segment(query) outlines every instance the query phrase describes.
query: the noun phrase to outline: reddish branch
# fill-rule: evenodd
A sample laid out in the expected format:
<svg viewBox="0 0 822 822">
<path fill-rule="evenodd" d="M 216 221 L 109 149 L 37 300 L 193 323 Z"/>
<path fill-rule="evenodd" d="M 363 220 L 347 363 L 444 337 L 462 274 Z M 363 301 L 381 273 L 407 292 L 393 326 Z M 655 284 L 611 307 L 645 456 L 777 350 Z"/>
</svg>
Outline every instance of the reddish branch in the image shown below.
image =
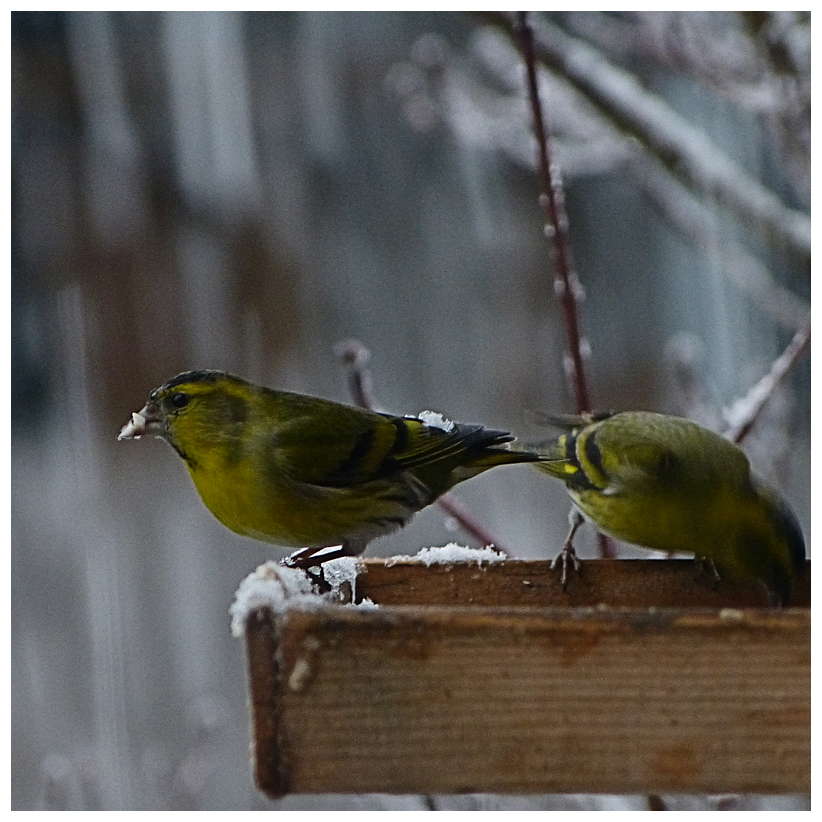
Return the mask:
<svg viewBox="0 0 822 822">
<path fill-rule="evenodd" d="M 579 315 L 579 305 L 583 293 L 572 259 L 569 236 L 569 222 L 565 208 L 564 192 L 558 166 L 552 163 L 539 92 L 533 32 L 527 21 L 527 12 L 517 12 L 516 30 L 525 61 L 529 99 L 533 115 L 535 136 L 537 141 L 540 190 L 539 202 L 546 220 L 545 235 L 553 240 L 555 263 L 554 288 L 560 302 L 565 331 L 567 355 L 567 372 L 574 396 L 577 413 L 586 413 L 592 410 L 583 360 Z M 613 558 L 617 555 L 614 543 L 601 532 L 598 536 L 599 555 L 604 558 Z"/>
<path fill-rule="evenodd" d="M 546 235 L 552 239 L 555 257 L 555 274 L 554 285 L 562 310 L 568 356 L 568 375 L 574 396 L 577 413 L 591 412 L 590 397 L 583 362 L 578 306 L 582 296 L 582 290 L 573 264 L 568 233 L 569 222 L 565 208 L 564 193 L 557 166 L 551 163 L 548 137 L 545 127 L 538 85 L 533 33 L 527 22 L 527 12 L 519 12 L 517 18 L 517 29 L 526 67 L 529 98 L 533 114 L 535 135 L 538 146 L 538 171 L 541 192 L 539 202 L 544 214 Z"/>
</svg>

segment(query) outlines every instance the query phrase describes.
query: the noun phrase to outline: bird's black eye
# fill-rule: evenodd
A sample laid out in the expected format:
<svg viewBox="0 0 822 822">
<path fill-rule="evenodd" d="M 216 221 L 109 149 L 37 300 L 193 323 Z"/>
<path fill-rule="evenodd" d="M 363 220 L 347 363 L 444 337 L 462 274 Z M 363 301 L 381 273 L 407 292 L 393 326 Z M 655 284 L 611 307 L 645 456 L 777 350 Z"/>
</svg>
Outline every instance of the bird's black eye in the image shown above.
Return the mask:
<svg viewBox="0 0 822 822">
<path fill-rule="evenodd" d="M 171 399 L 171 403 L 175 408 L 179 409 L 183 408 L 189 404 L 191 398 L 189 394 L 181 392 L 179 392 L 172 395 Z"/>
</svg>

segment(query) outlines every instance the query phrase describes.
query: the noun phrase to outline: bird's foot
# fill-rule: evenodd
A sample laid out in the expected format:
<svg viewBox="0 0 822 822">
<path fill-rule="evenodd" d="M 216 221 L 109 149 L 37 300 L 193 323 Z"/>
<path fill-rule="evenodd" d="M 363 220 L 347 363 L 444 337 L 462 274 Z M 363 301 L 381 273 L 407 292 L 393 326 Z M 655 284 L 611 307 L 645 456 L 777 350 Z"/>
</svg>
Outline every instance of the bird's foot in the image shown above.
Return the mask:
<svg viewBox="0 0 822 822">
<path fill-rule="evenodd" d="M 313 561 L 313 552 L 309 549 L 302 549 L 287 556 L 280 560 L 280 565 L 286 567 L 307 570 L 321 563 Z"/>
<path fill-rule="evenodd" d="M 282 559 L 280 565 L 290 568 L 302 570 L 311 582 L 313 592 L 320 595 L 327 593 L 332 590 L 332 585 L 326 580 L 321 558 L 315 556 L 311 549 L 303 549 Z"/>
<path fill-rule="evenodd" d="M 695 556 L 697 570 L 696 575 L 698 577 L 705 573 L 709 574 L 711 585 L 711 590 L 716 590 L 721 581 L 721 577 L 712 558 L 701 556 Z"/>
<path fill-rule="evenodd" d="M 572 545 L 567 543 L 551 563 L 550 569 L 554 571 L 559 564 L 561 567 L 560 579 L 562 590 L 566 592 L 569 579 L 569 565 L 575 573 L 579 574 L 581 570 L 581 564 Z"/>
<path fill-rule="evenodd" d="M 562 590 L 566 592 L 569 579 L 569 564 L 578 575 L 581 570 L 581 563 L 577 557 L 573 544 L 573 540 L 576 532 L 584 521 L 583 517 L 578 510 L 574 506 L 569 515 L 569 519 L 570 529 L 562 549 L 560 553 L 554 558 L 550 567 L 554 571 L 558 564 L 562 567 L 560 578 Z"/>
</svg>

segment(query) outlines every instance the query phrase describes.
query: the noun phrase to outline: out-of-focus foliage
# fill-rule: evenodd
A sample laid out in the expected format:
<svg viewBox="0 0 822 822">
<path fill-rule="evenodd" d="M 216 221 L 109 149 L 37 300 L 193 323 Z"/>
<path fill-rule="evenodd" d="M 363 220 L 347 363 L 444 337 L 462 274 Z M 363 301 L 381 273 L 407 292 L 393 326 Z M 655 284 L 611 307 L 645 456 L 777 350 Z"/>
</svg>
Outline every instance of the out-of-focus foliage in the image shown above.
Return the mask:
<svg viewBox="0 0 822 822">
<path fill-rule="evenodd" d="M 543 237 L 520 64 L 501 17 L 391 13 L 14 13 L 12 24 L 12 808 L 379 808 L 381 798 L 290 798 L 273 806 L 254 790 L 248 767 L 243 648 L 229 637 L 227 609 L 240 578 L 273 553 L 270 547 L 234 536 L 210 519 L 174 454 L 159 443 L 115 443 L 117 430 L 153 388 L 185 368 L 221 368 L 276 386 L 348 401 L 344 374 L 331 349 L 339 339 L 357 337 L 371 349 L 375 396 L 384 409 L 401 414 L 430 408 L 538 440 L 525 410 L 571 411 L 564 375 L 561 325 L 552 292 L 551 252 Z M 809 208 L 810 14 L 797 12 L 584 13 L 535 16 L 545 46 L 544 104 L 565 180 L 574 255 L 587 296 L 582 315 L 595 405 L 679 412 L 721 429 L 721 410 L 750 387 L 784 347 L 809 310 L 809 267 L 803 232 Z M 564 493 L 526 468 L 504 468 L 459 487 L 459 497 L 517 556 L 553 556 L 565 535 L 567 503 Z M 809 537 L 809 396 L 806 364 L 773 400 L 746 447 L 759 470 L 785 489 Z M 431 508 L 402 533 L 375 544 L 369 553 L 406 553 L 456 537 Z M 576 800 L 481 800 L 478 807 L 567 807 Z M 394 807 L 425 807 L 421 799 L 407 798 Z M 647 105 L 660 116 L 651 126 L 642 116 Z M 594 81 L 583 69 L 596 57 Z"/>
</svg>

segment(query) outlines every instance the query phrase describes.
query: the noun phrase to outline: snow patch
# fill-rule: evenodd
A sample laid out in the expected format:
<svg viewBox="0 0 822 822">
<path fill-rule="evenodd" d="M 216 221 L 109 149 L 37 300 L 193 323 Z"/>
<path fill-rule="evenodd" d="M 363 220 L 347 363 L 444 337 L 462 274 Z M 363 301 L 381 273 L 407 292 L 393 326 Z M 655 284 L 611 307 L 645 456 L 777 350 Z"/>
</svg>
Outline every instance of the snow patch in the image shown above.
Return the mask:
<svg viewBox="0 0 822 822">
<path fill-rule="evenodd" d="M 428 566 L 435 564 L 452 564 L 462 562 L 475 562 L 480 566 L 484 561 L 490 564 L 504 561 L 507 556 L 491 547 L 479 548 L 471 548 L 454 543 L 450 543 L 444 546 L 438 547 L 422 548 L 415 556 L 399 555 L 386 560 L 386 566 L 408 561 L 419 561 Z"/>
<path fill-rule="evenodd" d="M 312 592 L 312 583 L 303 570 L 287 568 L 272 560 L 261 565 L 241 582 L 229 611 L 232 635 L 236 637 L 244 636 L 246 619 L 251 612 L 263 607 L 269 607 L 276 613 L 284 611 L 287 604 L 295 604 L 301 599 L 318 602 L 322 600 Z"/>
<path fill-rule="evenodd" d="M 332 587 L 328 592 L 320 594 L 314 590 L 315 581 L 303 570 L 284 566 L 274 561 L 262 564 L 240 583 L 233 602 L 229 609 L 232 635 L 239 638 L 244 636 L 246 622 L 250 613 L 263 607 L 269 608 L 276 614 L 292 608 L 312 610 L 332 605 L 341 605 L 341 587 L 346 583 L 350 583 L 352 600 L 354 598 L 357 573 L 364 569 L 359 560 L 353 557 L 344 557 L 323 564 L 323 578 Z M 379 606 L 367 598 L 363 603 L 347 603 L 354 607 L 375 608 Z"/>
<path fill-rule="evenodd" d="M 446 418 L 440 413 L 428 410 L 424 410 L 417 417 L 429 427 L 439 428 L 447 433 L 451 432 L 455 426 L 454 422 Z"/>
</svg>

